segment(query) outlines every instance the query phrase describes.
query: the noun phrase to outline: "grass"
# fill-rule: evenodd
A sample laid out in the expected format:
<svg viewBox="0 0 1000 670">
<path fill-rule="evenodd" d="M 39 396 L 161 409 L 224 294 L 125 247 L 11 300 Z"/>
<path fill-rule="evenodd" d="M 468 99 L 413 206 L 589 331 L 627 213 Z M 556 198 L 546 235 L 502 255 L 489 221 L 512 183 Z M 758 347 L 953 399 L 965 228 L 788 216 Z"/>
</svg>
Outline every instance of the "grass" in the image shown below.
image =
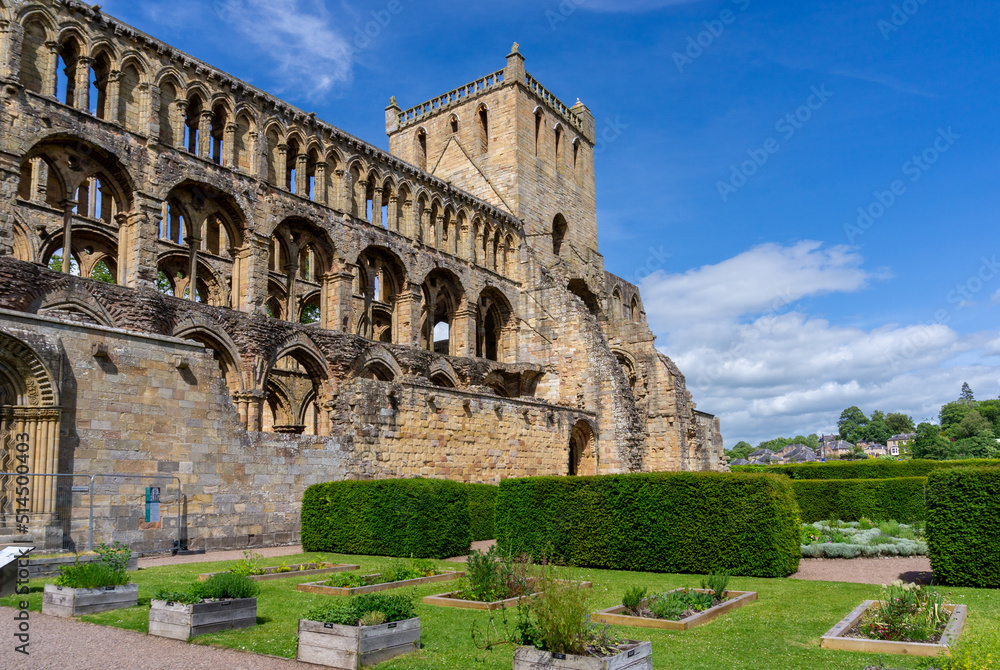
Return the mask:
<svg viewBox="0 0 1000 670">
<path fill-rule="evenodd" d="M 732 577 L 729 589 L 759 592 L 759 600 L 706 625 L 684 632 L 618 627 L 626 638 L 652 641 L 655 669 L 714 670 L 727 668 L 753 670 L 837 669 L 858 670 L 869 665 L 916 669 L 918 660 L 902 656 L 882 657 L 876 655 L 819 649 L 819 637 L 865 599 L 872 597 L 878 587 L 854 584 Z M 472 622 L 487 623 L 488 613 L 424 605 L 418 598 L 452 589 L 450 585 L 438 583 L 406 588 L 417 597 L 417 612 L 421 619 L 422 651 L 379 665 L 384 670 L 510 669 L 513 650 L 508 646 L 486 651 L 477 649 L 470 640 Z M 316 578 L 291 576 L 285 579 L 259 582 L 262 592 L 258 600 L 258 627 L 195 637 L 191 644 L 215 645 L 291 658 L 295 657 L 297 621 L 312 606 L 331 601 L 332 596 L 296 592 L 295 585 Z M 184 589 L 202 573 L 229 569 L 231 561 L 143 569 L 129 574 L 139 586 L 139 607 L 81 617 L 83 621 L 147 632 L 150 595 L 159 588 Z M 593 611 L 619 604 L 627 587 L 649 587 L 652 592 L 699 585 L 701 576 L 563 568 L 560 577 L 593 582 Z M 1000 591 L 943 587 L 947 602 L 970 606 L 963 641 L 997 637 L 1000 618 Z M 392 565 L 392 558 L 303 554 L 285 558 L 291 563 L 315 560 L 360 564 L 360 574 L 378 573 Z M 31 611 L 41 611 L 42 581 L 34 580 L 28 597 Z M 17 606 L 14 598 L 0 599 L 0 606 Z M 438 563 L 438 567 L 455 569 L 456 564 Z"/>
</svg>

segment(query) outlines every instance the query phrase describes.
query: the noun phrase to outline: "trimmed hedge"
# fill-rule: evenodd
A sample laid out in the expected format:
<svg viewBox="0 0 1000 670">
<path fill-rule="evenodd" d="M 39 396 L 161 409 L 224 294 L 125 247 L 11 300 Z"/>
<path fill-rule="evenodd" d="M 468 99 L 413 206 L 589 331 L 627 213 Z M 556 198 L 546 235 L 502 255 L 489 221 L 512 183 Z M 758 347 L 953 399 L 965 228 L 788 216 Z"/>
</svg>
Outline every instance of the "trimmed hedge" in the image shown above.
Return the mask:
<svg viewBox="0 0 1000 670">
<path fill-rule="evenodd" d="M 499 547 L 505 552 L 522 552 L 559 559 L 571 565 L 624 570 L 705 574 L 720 568 L 738 576 L 783 577 L 796 572 L 800 557 L 799 517 L 790 480 L 772 475 L 704 472 L 699 473 L 650 473 L 579 477 L 541 477 L 504 480 L 500 486 L 496 508 L 496 528 Z"/>
<path fill-rule="evenodd" d="M 869 459 L 857 461 L 839 461 L 765 466 L 749 465 L 732 467 L 732 472 L 762 472 L 787 475 L 794 479 L 881 479 L 911 477 L 927 477 L 931 472 L 941 469 L 976 466 L 1000 466 L 1000 459 L 976 459 L 949 461 L 925 460 L 890 461 Z"/>
<path fill-rule="evenodd" d="M 986 588 L 1000 588 L 1000 467 L 986 468 L 967 468 L 938 471 L 928 477 L 927 490 L 927 528 L 929 555 L 935 580 L 947 585 Z"/>
<path fill-rule="evenodd" d="M 305 551 L 321 551 L 351 554 L 425 558 L 445 558 L 469 553 L 471 542 L 468 485 L 450 481 L 417 478 L 367 481 L 343 481 L 311 485 L 304 493 L 301 516 L 301 540 Z"/>
<path fill-rule="evenodd" d="M 904 523 L 925 520 L 924 489 L 927 477 L 911 477 L 887 479 L 855 479 L 825 480 L 813 479 L 793 480 L 792 485 L 803 522 L 810 523 L 832 519 L 844 521 L 858 521 L 863 517 L 876 520 L 894 520 Z"/>
<path fill-rule="evenodd" d="M 495 508 L 498 486 L 486 484 L 467 484 L 468 492 L 470 519 L 472 535 L 472 541 L 490 540 L 495 538 L 494 525 Z"/>
</svg>

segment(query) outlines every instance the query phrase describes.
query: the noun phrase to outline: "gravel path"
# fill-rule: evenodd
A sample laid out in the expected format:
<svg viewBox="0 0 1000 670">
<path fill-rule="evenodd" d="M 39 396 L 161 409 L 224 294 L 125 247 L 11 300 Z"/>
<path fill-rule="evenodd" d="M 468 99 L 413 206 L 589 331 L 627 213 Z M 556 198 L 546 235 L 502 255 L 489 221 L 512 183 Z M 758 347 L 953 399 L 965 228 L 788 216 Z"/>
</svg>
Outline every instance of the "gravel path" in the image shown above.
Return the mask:
<svg viewBox="0 0 1000 670">
<path fill-rule="evenodd" d="M 0 668 L 27 670 L 93 670 L 218 670 L 222 668 L 237 668 L 241 670 L 300 670 L 321 667 L 311 664 L 217 647 L 190 644 L 170 639 L 148 636 L 138 632 L 48 616 L 35 612 L 30 613 L 30 656 L 14 652 L 14 617 L 18 610 L 0 606 Z"/>
<path fill-rule="evenodd" d="M 236 560 L 243 558 L 243 550 L 225 550 L 185 556 L 160 556 L 138 559 L 139 568 L 157 567 L 171 565 L 197 563 L 217 561 Z M 279 557 L 303 553 L 302 545 L 291 545 L 287 546 L 260 548 L 247 548 L 267 558 Z"/>
<path fill-rule="evenodd" d="M 887 584 L 898 579 L 911 583 L 929 584 L 932 576 L 930 560 L 926 557 L 892 557 L 841 559 L 807 558 L 801 559 L 799 571 L 789 578 L 818 581 L 833 581 L 866 584 Z"/>
</svg>

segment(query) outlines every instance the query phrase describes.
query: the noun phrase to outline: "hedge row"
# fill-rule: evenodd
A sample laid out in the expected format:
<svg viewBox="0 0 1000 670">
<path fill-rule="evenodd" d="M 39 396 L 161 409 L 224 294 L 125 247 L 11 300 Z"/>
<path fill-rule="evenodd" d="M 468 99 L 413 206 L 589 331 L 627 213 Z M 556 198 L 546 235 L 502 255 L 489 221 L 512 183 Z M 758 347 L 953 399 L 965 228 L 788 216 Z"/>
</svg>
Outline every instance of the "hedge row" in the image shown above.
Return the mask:
<svg viewBox="0 0 1000 670">
<path fill-rule="evenodd" d="M 495 507 L 498 489 L 497 485 L 481 484 L 467 484 L 472 537 L 472 541 L 495 539 L 494 525 Z"/>
<path fill-rule="evenodd" d="M 938 471 L 928 476 L 927 491 L 927 528 L 929 555 L 935 579 L 943 584 L 984 588 L 1000 588 L 1000 467 L 986 468 L 967 468 Z"/>
<path fill-rule="evenodd" d="M 305 551 L 322 551 L 350 554 L 429 558 L 445 558 L 469 553 L 471 541 L 471 532 L 468 485 L 444 480 L 416 479 L 396 479 L 369 481 L 345 481 L 317 484 L 309 487 L 304 493 L 301 517 L 301 539 Z"/>
<path fill-rule="evenodd" d="M 803 523 L 809 523 L 832 519 L 844 521 L 857 521 L 864 517 L 873 520 L 894 520 L 904 523 L 925 520 L 924 488 L 927 480 L 926 476 L 888 479 L 849 479 L 829 480 L 811 479 L 793 480 L 792 484 Z"/>
<path fill-rule="evenodd" d="M 881 479 L 911 477 L 926 477 L 933 471 L 958 467 L 981 466 L 1000 466 L 1000 459 L 977 459 L 950 461 L 924 460 L 891 461 L 868 459 L 867 460 L 822 462 L 782 465 L 760 466 L 755 465 L 737 466 L 732 467 L 733 472 L 762 472 L 787 475 L 795 479 Z"/>
<path fill-rule="evenodd" d="M 542 477 L 504 480 L 500 486 L 496 508 L 496 532 L 501 550 L 548 556 L 576 566 L 626 570 L 704 574 L 722 568 L 734 575 L 784 577 L 796 571 L 800 560 L 798 512 L 790 480 L 770 474 L 707 473 L 660 473 L 611 475 L 591 477 Z"/>
</svg>

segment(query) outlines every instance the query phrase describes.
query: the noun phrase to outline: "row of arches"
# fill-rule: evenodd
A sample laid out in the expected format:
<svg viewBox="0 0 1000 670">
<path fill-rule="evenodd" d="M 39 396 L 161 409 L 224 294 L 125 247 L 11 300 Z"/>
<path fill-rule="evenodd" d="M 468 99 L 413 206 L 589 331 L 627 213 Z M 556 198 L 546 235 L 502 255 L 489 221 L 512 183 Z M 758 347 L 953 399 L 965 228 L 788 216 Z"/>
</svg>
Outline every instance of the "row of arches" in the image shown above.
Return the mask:
<svg viewBox="0 0 1000 670">
<path fill-rule="evenodd" d="M 405 236 L 512 278 L 519 266 L 520 235 L 512 223 L 499 221 L 484 209 L 456 204 L 386 169 L 380 168 L 292 125 L 288 126 L 277 119 L 264 120 L 252 106 L 236 103 L 226 94 L 214 93 L 199 81 L 188 81 L 175 68 L 166 68 L 154 75 L 143 54 L 133 50 L 120 51 L 101 36 L 88 41 L 80 27 L 65 23 L 59 30 L 47 12 L 39 9 L 26 12 L 21 18 L 24 28 L 20 77 L 27 91 L 45 95 L 141 134 L 155 135 L 161 144 L 187 152 L 218 165 L 253 175 L 280 189 Z M 489 142 L 488 111 L 484 107 L 478 115 L 484 152 Z"/>
<path fill-rule="evenodd" d="M 266 268 L 255 268 L 257 237 L 249 232 L 247 220 L 235 198 L 207 184 L 187 179 L 171 189 L 163 202 L 157 226 L 155 287 L 166 295 L 243 311 L 261 301 L 270 317 L 358 334 L 376 341 L 413 344 L 447 355 L 477 356 L 499 361 L 515 351 L 517 321 L 510 301 L 499 289 L 487 287 L 470 297 L 454 271 L 434 267 L 418 277 L 397 254 L 384 245 L 372 244 L 353 258 L 341 258 L 329 233 L 316 223 L 300 216 L 287 217 L 273 230 L 268 244 Z M 79 141 L 51 140 L 37 145 L 24 159 L 19 187 L 25 218 L 37 224 L 17 227 L 16 257 L 86 278 L 123 284 L 136 227 L 128 224 L 133 193 L 127 174 L 114 157 Z"/>
</svg>

